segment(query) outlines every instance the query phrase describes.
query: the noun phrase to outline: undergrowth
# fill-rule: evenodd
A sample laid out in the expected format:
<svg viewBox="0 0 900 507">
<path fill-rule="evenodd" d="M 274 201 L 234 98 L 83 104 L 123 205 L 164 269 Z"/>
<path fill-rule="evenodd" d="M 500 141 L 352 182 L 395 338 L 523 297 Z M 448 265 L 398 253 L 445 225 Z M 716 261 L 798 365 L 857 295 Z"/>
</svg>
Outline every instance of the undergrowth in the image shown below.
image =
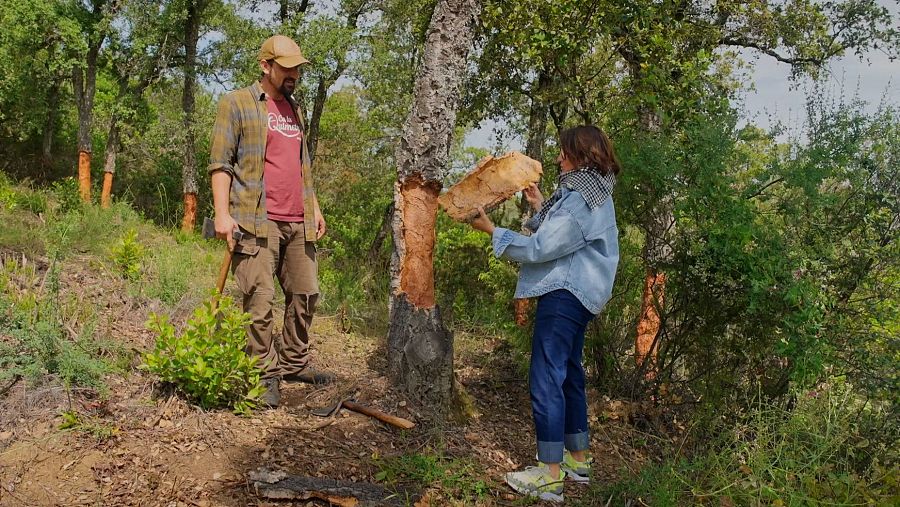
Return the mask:
<svg viewBox="0 0 900 507">
<path fill-rule="evenodd" d="M 419 452 L 390 457 L 375 457 L 374 461 L 379 470 L 374 479 L 396 489 L 400 495 L 404 491 L 430 489 L 436 493 L 442 505 L 470 505 L 485 498 L 490 488 L 484 479 L 484 474 L 474 460 L 449 456 L 439 449 L 426 448 L 423 452 Z"/>
<path fill-rule="evenodd" d="M 757 403 L 735 423 L 724 425 L 720 437 L 702 445 L 693 455 L 646 466 L 635 476 L 629 476 L 613 484 L 598 482 L 590 495 L 616 506 L 639 501 L 652 506 L 711 505 L 763 505 L 776 506 L 851 505 L 897 505 L 900 500 L 900 476 L 896 443 L 900 435 L 896 421 L 884 406 L 862 399 L 845 384 L 835 384 L 798 396 L 794 407 Z"/>
</svg>

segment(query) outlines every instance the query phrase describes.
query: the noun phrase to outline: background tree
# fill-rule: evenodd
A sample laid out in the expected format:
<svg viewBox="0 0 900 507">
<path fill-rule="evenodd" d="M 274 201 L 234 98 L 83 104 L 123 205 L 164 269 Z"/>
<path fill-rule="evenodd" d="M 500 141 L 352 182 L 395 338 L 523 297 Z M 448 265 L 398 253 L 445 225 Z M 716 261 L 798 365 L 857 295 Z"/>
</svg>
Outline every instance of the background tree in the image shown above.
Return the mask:
<svg viewBox="0 0 900 507">
<path fill-rule="evenodd" d="M 68 4 L 73 11 L 73 17 L 79 22 L 86 45 L 84 53 L 79 56 L 72 68 L 72 81 L 78 114 L 78 133 L 77 137 L 79 189 L 83 202 L 91 202 L 91 156 L 93 151 L 92 128 L 97 75 L 101 51 L 112 27 L 112 22 L 121 3 L 117 0 L 98 0 L 93 2 Z"/>
</svg>

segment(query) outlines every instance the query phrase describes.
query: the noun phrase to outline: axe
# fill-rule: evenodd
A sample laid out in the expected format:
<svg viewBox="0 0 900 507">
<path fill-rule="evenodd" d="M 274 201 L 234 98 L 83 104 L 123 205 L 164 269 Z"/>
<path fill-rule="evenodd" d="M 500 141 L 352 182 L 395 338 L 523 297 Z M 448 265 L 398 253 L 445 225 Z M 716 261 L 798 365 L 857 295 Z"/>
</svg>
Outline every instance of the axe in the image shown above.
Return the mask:
<svg viewBox="0 0 900 507">
<path fill-rule="evenodd" d="M 347 398 L 339 400 L 334 406 L 311 410 L 312 414 L 319 417 L 330 417 L 335 415 L 343 408 L 371 417 L 401 429 L 411 429 L 416 425 L 413 422 L 399 417 L 388 414 L 374 408 L 356 403 L 352 398 Z"/>
<path fill-rule="evenodd" d="M 226 242 L 226 254 L 221 264 L 217 281 L 216 287 L 218 294 L 222 294 L 232 260 L 233 251 L 227 248 Z M 216 238 L 215 225 L 213 220 L 206 216 L 203 223 L 202 234 L 203 238 L 208 239 Z M 238 229 L 233 231 L 232 237 L 237 243 L 243 239 L 243 232 Z"/>
</svg>

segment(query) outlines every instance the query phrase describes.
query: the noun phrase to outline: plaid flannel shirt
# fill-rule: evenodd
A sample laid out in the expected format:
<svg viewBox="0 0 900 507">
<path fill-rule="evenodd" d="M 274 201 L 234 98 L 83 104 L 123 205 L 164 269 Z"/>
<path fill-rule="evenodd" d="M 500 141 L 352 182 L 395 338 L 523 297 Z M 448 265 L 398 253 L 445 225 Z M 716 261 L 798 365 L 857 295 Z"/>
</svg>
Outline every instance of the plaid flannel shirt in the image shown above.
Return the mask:
<svg viewBox="0 0 900 507">
<path fill-rule="evenodd" d="M 212 135 L 208 172 L 225 171 L 231 176 L 231 187 L 229 197 L 229 209 L 232 216 L 241 228 L 257 237 L 267 238 L 268 228 L 264 181 L 264 173 L 267 132 L 267 112 L 266 95 L 258 81 L 250 86 L 227 94 L 220 100 Z M 301 138 L 301 166 L 304 201 L 304 225 L 307 241 L 315 241 L 317 228 L 316 203 L 309 153 L 306 142 L 304 121 L 293 98 L 287 97 L 304 132 Z"/>
</svg>

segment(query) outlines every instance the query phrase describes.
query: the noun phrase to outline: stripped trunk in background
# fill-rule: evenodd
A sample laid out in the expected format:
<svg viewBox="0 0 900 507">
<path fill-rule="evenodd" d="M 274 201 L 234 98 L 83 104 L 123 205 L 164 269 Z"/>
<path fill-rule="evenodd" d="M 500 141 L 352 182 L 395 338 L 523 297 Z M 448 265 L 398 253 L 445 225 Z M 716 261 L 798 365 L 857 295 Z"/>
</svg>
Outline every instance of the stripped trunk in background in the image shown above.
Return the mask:
<svg viewBox="0 0 900 507">
<path fill-rule="evenodd" d="M 528 122 L 528 134 L 525 153 L 528 157 L 543 163 L 544 149 L 548 118 L 548 106 L 543 95 L 544 90 L 548 87 L 551 82 L 549 72 L 542 68 L 530 91 L 530 106 Z M 522 328 L 527 327 L 532 303 L 532 299 L 514 299 L 513 303 L 514 309 L 514 320 L 516 325 Z M 532 215 L 533 211 L 523 194 L 519 201 L 519 209 L 520 223 L 524 224 L 528 218 Z"/>
<path fill-rule="evenodd" d="M 118 115 L 113 113 L 110 123 L 109 133 L 107 138 L 106 157 L 104 168 L 104 177 L 101 198 L 101 208 L 108 208 L 111 203 L 111 194 L 112 184 L 116 167 L 116 161 L 119 148 L 119 138 Z"/>
<path fill-rule="evenodd" d="M 416 78 L 412 108 L 396 151 L 398 178 L 395 188 L 395 210 L 392 222 L 394 245 L 391 267 L 390 325 L 388 337 L 389 371 L 394 382 L 413 399 L 440 412 L 445 412 L 453 398 L 453 336 L 444 326 L 438 308 L 435 304 L 433 258 L 438 195 L 442 187 L 442 177 L 448 161 L 453 129 L 455 125 L 460 85 L 465 72 L 465 62 L 474 37 L 473 28 L 481 7 L 480 0 L 440 0 L 435 7 L 427 32 L 422 64 Z"/>
<path fill-rule="evenodd" d="M 85 61 L 73 66 L 73 86 L 78 115 L 78 129 L 77 138 L 79 191 L 83 202 L 89 203 L 91 199 L 91 164 L 92 146 L 91 129 L 93 117 L 93 106 L 96 87 L 96 78 L 99 53 L 106 34 L 95 34 L 90 41 Z M 102 16 L 103 2 L 95 2 L 93 15 L 97 17 Z"/>
<path fill-rule="evenodd" d="M 666 275 L 659 267 L 671 259 L 672 253 L 669 239 L 674 231 L 675 224 L 673 200 L 669 193 L 660 197 L 654 204 L 652 209 L 645 217 L 645 242 L 642 255 L 646 266 L 645 280 L 642 297 L 641 314 L 636 328 L 635 351 L 635 359 L 637 368 L 644 371 L 644 377 L 649 380 L 656 377 L 657 366 L 656 361 L 662 327 L 661 313 L 664 308 Z M 661 126 L 659 114 L 648 106 L 644 106 L 639 111 L 640 126 L 647 133 L 658 132 Z M 648 189 L 649 194 L 654 195 L 653 189 Z"/>
<path fill-rule="evenodd" d="M 196 81 L 197 49 L 199 34 L 200 13 L 202 1 L 187 0 L 187 16 L 185 24 L 185 38 L 184 85 L 182 101 L 184 124 L 184 147 L 183 182 L 184 212 L 181 227 L 183 231 L 188 232 L 193 231 L 196 221 L 198 183 L 197 182 L 195 145 L 194 118 L 195 99 L 194 90 Z"/>
</svg>

